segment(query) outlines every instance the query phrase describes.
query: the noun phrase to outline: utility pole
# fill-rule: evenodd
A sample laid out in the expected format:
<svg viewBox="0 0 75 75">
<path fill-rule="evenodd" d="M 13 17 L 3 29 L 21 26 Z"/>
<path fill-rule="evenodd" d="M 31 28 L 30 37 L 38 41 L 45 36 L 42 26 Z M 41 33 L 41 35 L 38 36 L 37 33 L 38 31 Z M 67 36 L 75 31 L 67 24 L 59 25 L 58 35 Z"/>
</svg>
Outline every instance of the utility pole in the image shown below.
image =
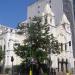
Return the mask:
<svg viewBox="0 0 75 75">
<path fill-rule="evenodd" d="M 14 59 L 12 55 L 11 57 L 12 67 L 12 75 L 13 75 L 13 63 Z"/>
</svg>

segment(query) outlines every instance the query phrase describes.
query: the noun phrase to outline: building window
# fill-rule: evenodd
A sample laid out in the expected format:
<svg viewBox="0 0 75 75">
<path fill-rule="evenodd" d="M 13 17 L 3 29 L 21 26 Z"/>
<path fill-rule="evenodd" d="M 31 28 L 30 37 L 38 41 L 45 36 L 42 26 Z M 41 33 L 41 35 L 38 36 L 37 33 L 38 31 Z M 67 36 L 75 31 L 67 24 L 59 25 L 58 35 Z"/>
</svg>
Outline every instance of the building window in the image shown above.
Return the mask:
<svg viewBox="0 0 75 75">
<path fill-rule="evenodd" d="M 61 42 L 61 53 L 63 50 L 63 44 Z"/>
<path fill-rule="evenodd" d="M 40 11 L 37 12 L 40 13 Z"/>
<path fill-rule="evenodd" d="M 39 11 L 40 6 L 38 6 L 38 13 L 40 13 L 40 9 Z"/>
<path fill-rule="evenodd" d="M 69 41 L 69 46 L 71 46 L 71 41 Z"/>
<path fill-rule="evenodd" d="M 67 49 L 67 44 L 65 44 L 65 52 Z"/>
<path fill-rule="evenodd" d="M 50 7 L 51 9 L 51 4 Z"/>
<path fill-rule="evenodd" d="M 49 3 L 51 3 L 51 0 L 49 0 Z"/>
<path fill-rule="evenodd" d="M 31 19 L 31 17 L 28 18 Z"/>
<path fill-rule="evenodd" d="M 11 33 L 13 30 L 14 29 L 11 29 Z"/>
<path fill-rule="evenodd" d="M 45 16 L 45 24 L 47 24 L 47 16 Z"/>
<path fill-rule="evenodd" d="M 40 8 L 40 6 L 37 7 Z"/>
</svg>

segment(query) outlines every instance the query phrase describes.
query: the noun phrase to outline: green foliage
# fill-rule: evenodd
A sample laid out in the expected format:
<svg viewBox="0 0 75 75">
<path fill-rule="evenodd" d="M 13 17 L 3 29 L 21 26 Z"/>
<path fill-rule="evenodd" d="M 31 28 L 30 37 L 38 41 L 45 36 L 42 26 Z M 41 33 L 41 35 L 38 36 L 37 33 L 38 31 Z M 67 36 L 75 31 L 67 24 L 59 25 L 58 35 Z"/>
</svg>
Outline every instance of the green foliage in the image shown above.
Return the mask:
<svg viewBox="0 0 75 75">
<path fill-rule="evenodd" d="M 42 24 L 42 18 L 38 17 L 34 17 L 28 24 L 27 27 L 28 25 L 27 30 L 28 35 L 27 33 L 28 37 L 26 39 L 25 37 L 24 44 L 25 45 L 18 45 L 16 49 L 15 47 L 15 53 L 23 59 L 25 60 L 23 61 L 27 61 L 26 62 L 32 59 L 33 58 L 36 60 L 40 60 L 38 61 L 42 62 L 47 59 L 47 55 L 51 53 L 51 52 L 54 53 L 59 53 L 60 51 L 58 50 L 60 50 L 58 41 L 54 38 L 53 34 L 50 34 L 49 31 L 49 25 L 45 24 Z"/>
</svg>

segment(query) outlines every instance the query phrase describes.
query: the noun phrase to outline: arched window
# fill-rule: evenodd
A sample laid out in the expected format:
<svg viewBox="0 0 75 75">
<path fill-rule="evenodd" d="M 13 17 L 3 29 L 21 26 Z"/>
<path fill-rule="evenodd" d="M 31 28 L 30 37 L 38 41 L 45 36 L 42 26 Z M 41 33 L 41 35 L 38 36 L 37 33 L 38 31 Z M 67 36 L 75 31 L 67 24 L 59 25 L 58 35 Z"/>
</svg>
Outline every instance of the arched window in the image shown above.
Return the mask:
<svg viewBox="0 0 75 75">
<path fill-rule="evenodd" d="M 51 9 L 51 4 L 50 7 Z"/>
<path fill-rule="evenodd" d="M 69 46 L 71 46 L 71 41 L 69 41 Z"/>
<path fill-rule="evenodd" d="M 67 49 L 67 44 L 65 42 L 65 52 Z"/>
<path fill-rule="evenodd" d="M 51 3 L 51 0 L 49 0 L 49 3 Z"/>
<path fill-rule="evenodd" d="M 52 17 L 50 20 L 50 23 L 52 23 Z"/>
<path fill-rule="evenodd" d="M 47 24 L 47 14 L 45 17 L 45 24 Z"/>
</svg>

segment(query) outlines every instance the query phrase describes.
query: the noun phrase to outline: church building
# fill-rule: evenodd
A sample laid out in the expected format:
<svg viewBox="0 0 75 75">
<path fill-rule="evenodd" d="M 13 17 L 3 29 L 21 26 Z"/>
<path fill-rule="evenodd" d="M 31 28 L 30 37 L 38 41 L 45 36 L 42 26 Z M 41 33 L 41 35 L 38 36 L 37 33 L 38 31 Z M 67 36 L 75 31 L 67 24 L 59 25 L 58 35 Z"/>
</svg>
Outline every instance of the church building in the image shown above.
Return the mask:
<svg viewBox="0 0 75 75">
<path fill-rule="evenodd" d="M 58 58 L 61 62 L 63 58 L 64 61 L 66 61 L 67 59 L 68 63 L 68 67 L 70 68 L 74 68 L 74 59 L 73 55 L 72 40 L 72 36 L 71 27 L 70 29 L 71 24 L 68 19 L 65 13 L 64 11 L 63 13 L 62 9 L 61 11 L 62 7 L 60 4 L 56 5 L 58 8 L 59 9 L 55 9 L 56 7 L 55 6 L 55 2 L 57 1 L 53 0 L 52 1 L 52 2 L 51 4 L 51 0 L 38 0 L 38 1 L 28 6 L 27 11 L 27 20 L 25 21 L 29 20 L 28 21 L 35 16 L 41 16 L 43 18 L 43 22 L 45 22 L 45 19 L 47 19 L 47 23 L 50 27 L 50 34 L 51 32 L 54 36 L 59 42 L 60 44 L 61 42 L 63 51 L 59 54 L 58 55 L 56 54 L 51 54 L 52 66 L 54 68 L 58 68 Z M 25 22 L 26 23 L 24 20 L 23 24 Z M 60 3 L 62 2 L 57 2 Z M 60 0 L 56 0 L 58 1 Z M 59 11 L 61 12 L 58 12 Z"/>
<path fill-rule="evenodd" d="M 56 2 L 55 4 L 56 0 L 52 0 L 52 2 L 51 4 L 51 0 L 38 0 L 38 1 L 28 6 L 27 11 L 27 20 L 20 23 L 20 25 L 26 25 L 26 23 L 31 19 L 29 18 L 33 18 L 35 16 L 40 16 L 44 19 L 43 20 L 44 23 L 46 18 L 47 20 L 47 24 L 49 25 L 50 29 L 50 34 L 51 32 L 54 36 L 59 42 L 60 44 L 61 42 L 62 46 L 63 52 L 62 50 L 60 54 L 52 54 L 51 52 L 52 67 L 54 68 L 58 68 L 58 58 L 61 62 L 63 58 L 64 61 L 66 61 L 67 59 L 68 63 L 68 67 L 70 68 L 74 68 L 74 59 L 73 55 L 72 40 L 72 33 L 70 28 L 71 24 L 66 16 L 67 15 L 63 12 L 62 14 L 62 5 L 60 5 L 60 1 L 62 0 L 57 0 L 59 4 L 57 5 L 56 6 L 59 8 L 57 9 L 54 8 L 55 6 Z M 19 64 L 21 63 L 21 59 L 17 56 L 15 55 L 13 45 L 16 43 L 22 43 L 25 37 L 25 35 L 21 35 L 17 34 L 18 30 L 19 29 L 15 29 L 4 27 L 5 30 L 3 31 L 0 31 L 1 35 L 0 33 L 0 44 L 2 45 L 2 49 L 5 50 L 5 63 L 5 67 L 11 67 L 12 65 L 11 60 L 11 56 L 15 57 L 14 58 L 14 62 L 13 65 Z M 56 12 L 60 11 L 58 10 L 61 10 L 60 14 Z M 1 24 L 0 29 L 2 30 L 2 26 L 3 27 Z M 5 46 L 5 49 L 4 48 Z"/>
</svg>

